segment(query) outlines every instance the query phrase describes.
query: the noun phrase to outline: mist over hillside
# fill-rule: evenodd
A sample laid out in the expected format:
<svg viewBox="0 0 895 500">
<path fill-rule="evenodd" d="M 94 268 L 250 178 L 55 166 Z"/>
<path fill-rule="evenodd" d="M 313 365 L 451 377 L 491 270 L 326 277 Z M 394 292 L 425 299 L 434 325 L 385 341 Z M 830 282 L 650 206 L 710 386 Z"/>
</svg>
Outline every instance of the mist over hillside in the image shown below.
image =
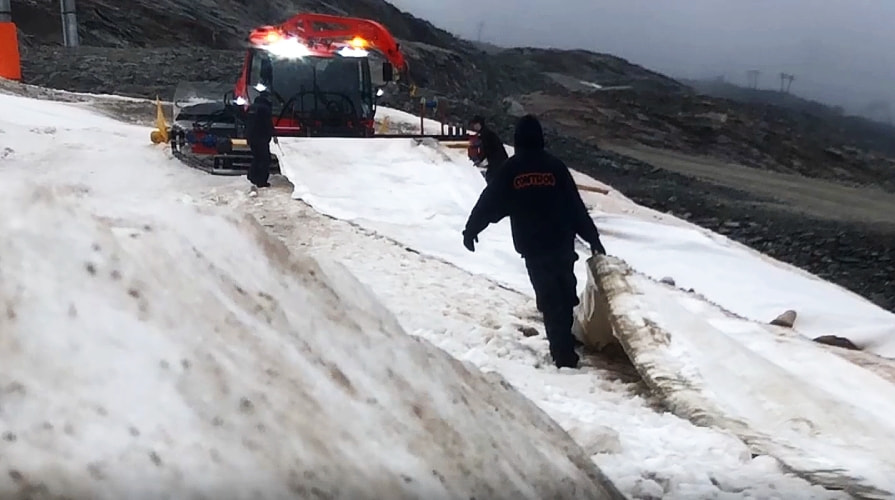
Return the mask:
<svg viewBox="0 0 895 500">
<path fill-rule="evenodd" d="M 392 0 L 395 5 L 464 37 L 504 45 L 527 45 L 585 49 L 614 54 L 651 69 L 682 78 L 703 79 L 725 74 L 728 81 L 746 85 L 748 70 L 760 70 L 760 88 L 779 88 L 780 72 L 796 75 L 791 90 L 800 96 L 843 107 L 848 112 L 860 113 L 875 101 L 895 102 L 895 53 L 890 49 L 895 43 L 895 2 L 820 2 L 813 0 L 691 0 L 684 2 L 657 2 L 622 0 L 567 0 L 561 4 L 527 0 L 518 0 L 510 4 L 504 0 L 457 0 L 451 3 L 432 0 Z"/>
</svg>

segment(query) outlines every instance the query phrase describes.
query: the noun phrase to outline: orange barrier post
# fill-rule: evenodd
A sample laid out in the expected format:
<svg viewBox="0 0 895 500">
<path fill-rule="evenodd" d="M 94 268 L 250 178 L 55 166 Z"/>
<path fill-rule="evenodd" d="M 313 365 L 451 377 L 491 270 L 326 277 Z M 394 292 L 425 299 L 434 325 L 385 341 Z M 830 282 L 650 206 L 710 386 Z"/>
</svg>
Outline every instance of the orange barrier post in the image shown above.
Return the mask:
<svg viewBox="0 0 895 500">
<path fill-rule="evenodd" d="M 17 31 L 15 24 L 11 22 L 0 22 L 0 78 L 20 81 L 22 79 L 20 55 L 18 46 Z"/>
</svg>

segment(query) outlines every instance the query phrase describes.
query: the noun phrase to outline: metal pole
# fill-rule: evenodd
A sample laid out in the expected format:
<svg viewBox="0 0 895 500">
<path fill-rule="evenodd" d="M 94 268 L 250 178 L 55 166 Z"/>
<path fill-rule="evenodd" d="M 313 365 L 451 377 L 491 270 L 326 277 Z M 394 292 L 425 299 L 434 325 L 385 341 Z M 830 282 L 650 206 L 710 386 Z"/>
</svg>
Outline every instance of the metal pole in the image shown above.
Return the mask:
<svg viewBox="0 0 895 500">
<path fill-rule="evenodd" d="M 63 39 L 65 47 L 75 47 L 79 46 L 78 28 L 76 14 L 75 0 L 60 0 L 60 4 L 63 32 Z"/>
<path fill-rule="evenodd" d="M 5 23 L 12 22 L 11 7 L 11 0 L 0 0 L 0 23 Z"/>
</svg>

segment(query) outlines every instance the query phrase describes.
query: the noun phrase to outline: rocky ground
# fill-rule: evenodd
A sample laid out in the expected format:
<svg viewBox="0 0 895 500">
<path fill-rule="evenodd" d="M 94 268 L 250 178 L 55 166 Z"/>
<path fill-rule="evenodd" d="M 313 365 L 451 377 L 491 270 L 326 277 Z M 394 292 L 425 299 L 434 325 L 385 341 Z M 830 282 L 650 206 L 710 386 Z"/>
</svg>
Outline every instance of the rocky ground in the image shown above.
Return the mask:
<svg viewBox="0 0 895 500">
<path fill-rule="evenodd" d="M 801 214 L 764 197 L 671 172 L 607 152 L 600 153 L 595 162 L 593 152 L 578 145 L 566 145 L 567 157 L 584 172 L 612 185 L 640 204 L 669 213 L 722 234 L 783 261 L 795 265 L 849 289 L 890 310 L 895 311 L 895 224 L 871 225 L 853 221 L 839 221 Z"/>
<path fill-rule="evenodd" d="M 82 41 L 93 46 L 70 50 L 58 47 L 58 29 L 46 23 L 46 19 L 58 19 L 57 6 L 45 0 L 13 0 L 13 14 L 22 32 L 23 71 L 26 82 L 69 90 L 170 99 L 179 81 L 235 81 L 243 59 L 238 46 L 251 26 L 279 19 L 298 8 L 371 17 L 383 22 L 399 37 L 410 62 L 410 76 L 386 96 L 383 104 L 415 112 L 420 95 L 440 97 L 453 121 L 463 121 L 474 112 L 484 114 L 507 142 L 512 142 L 513 121 L 520 113 L 535 112 L 544 119 L 551 148 L 573 166 L 615 186 L 639 203 L 686 218 L 854 290 L 885 307 L 895 311 L 895 228 L 885 223 L 887 200 L 874 207 L 873 217 L 835 217 L 841 209 L 808 204 L 810 195 L 782 200 L 768 192 L 764 172 L 802 176 L 895 192 L 895 129 L 837 118 L 836 113 L 812 114 L 807 111 L 705 96 L 682 84 L 609 55 L 586 52 L 531 49 L 483 50 L 377 0 L 347 1 L 307 1 L 265 0 L 251 3 L 218 1 L 215 9 L 169 0 L 136 0 L 127 5 L 143 14 L 132 17 L 116 1 L 80 0 Z M 716 160 L 720 171 L 730 162 L 750 168 L 757 174 L 734 182 L 693 169 L 674 168 L 660 157 L 620 154 L 626 148 L 644 147 Z M 846 208 L 863 200 L 860 194 L 836 193 L 835 201 Z M 408 91 L 411 81 L 421 89 L 415 96 Z"/>
<path fill-rule="evenodd" d="M 857 185 L 874 185 L 895 192 L 895 162 L 889 157 L 888 144 L 878 140 L 882 150 L 873 151 L 873 143 L 861 145 L 847 139 L 835 123 L 822 121 L 811 122 L 810 117 L 773 106 L 752 105 L 685 94 L 669 99 L 667 93 L 625 90 L 578 92 L 573 96 L 547 95 L 541 92 L 516 96 L 512 99 L 526 110 L 545 117 L 560 126 L 564 132 L 599 146 L 603 142 L 627 142 L 711 157 L 759 169 L 826 179 Z M 894 129 L 891 140 L 895 142 Z"/>
<path fill-rule="evenodd" d="M 670 168 L 662 168 L 663 160 L 647 162 L 598 147 L 593 140 L 582 140 L 561 123 L 551 122 L 547 127 L 548 147 L 564 158 L 569 165 L 615 187 L 638 203 L 679 217 L 722 234 L 783 261 L 800 267 L 863 296 L 884 308 L 895 311 L 895 201 L 877 206 L 866 214 L 840 215 L 867 201 L 858 191 L 849 197 L 846 193 L 837 192 L 839 205 L 828 203 L 825 212 L 810 209 L 808 202 L 817 200 L 806 196 L 785 200 L 757 189 L 763 182 L 737 184 L 706 180 L 705 176 L 696 174 L 686 175 Z M 497 125 L 506 139 L 511 138 L 512 116 L 498 118 Z M 771 174 L 767 170 L 751 169 L 756 180 Z M 891 181 L 895 173 L 884 173 L 878 179 Z M 724 166 L 719 162 L 717 178 L 724 178 Z M 851 186 L 861 183 L 840 181 L 829 183 Z M 668 156 L 679 153 L 668 149 Z M 814 179 L 805 177 L 806 183 Z"/>
</svg>

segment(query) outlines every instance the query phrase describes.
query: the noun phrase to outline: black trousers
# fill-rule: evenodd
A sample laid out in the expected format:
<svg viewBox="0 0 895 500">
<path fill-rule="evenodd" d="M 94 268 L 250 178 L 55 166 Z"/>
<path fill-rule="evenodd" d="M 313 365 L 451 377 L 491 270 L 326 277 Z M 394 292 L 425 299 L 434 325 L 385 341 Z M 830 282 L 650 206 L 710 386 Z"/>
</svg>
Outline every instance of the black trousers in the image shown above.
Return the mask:
<svg viewBox="0 0 895 500">
<path fill-rule="evenodd" d="M 557 367 L 577 367 L 579 358 L 575 350 L 575 343 L 572 331 L 574 307 L 579 303 L 576 288 L 577 282 L 574 272 L 574 264 L 578 257 L 575 252 L 527 258 L 526 263 L 528 274 L 536 295 L 537 308 L 542 314 L 551 355 Z"/>
<path fill-rule="evenodd" d="M 270 146 L 269 142 L 250 142 L 249 145 L 252 155 L 252 161 L 247 176 L 248 180 L 253 184 L 257 186 L 261 186 L 267 184 L 269 180 L 271 160 Z"/>
</svg>

